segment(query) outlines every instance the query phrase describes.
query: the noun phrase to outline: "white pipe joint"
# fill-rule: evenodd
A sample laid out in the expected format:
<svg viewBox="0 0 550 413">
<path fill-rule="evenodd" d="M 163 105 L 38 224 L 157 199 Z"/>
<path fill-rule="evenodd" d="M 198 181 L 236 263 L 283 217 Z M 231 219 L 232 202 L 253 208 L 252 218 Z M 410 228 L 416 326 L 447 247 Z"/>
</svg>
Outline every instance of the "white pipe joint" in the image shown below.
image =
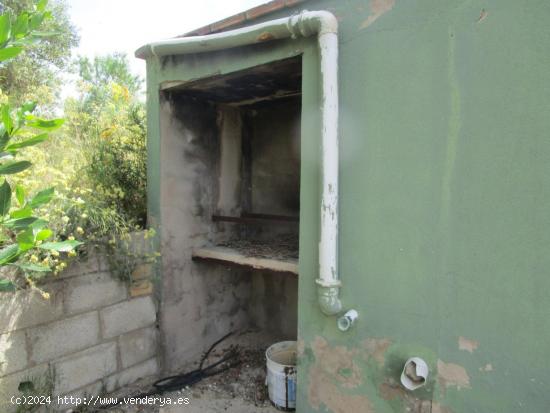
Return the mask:
<svg viewBox="0 0 550 413">
<path fill-rule="evenodd" d="M 340 331 L 345 332 L 349 330 L 353 325 L 357 319 L 358 317 L 358 313 L 356 310 L 352 309 L 347 311 L 344 315 L 337 320 L 337 326 Z"/>
<path fill-rule="evenodd" d="M 140 58 L 161 57 L 163 56 L 211 52 L 287 38 L 307 37 L 316 34 L 318 39 L 320 62 L 320 77 L 322 88 L 321 118 L 322 176 L 321 222 L 319 249 L 319 277 L 316 281 L 318 286 L 318 301 L 322 312 L 327 315 L 334 315 L 340 312 L 342 307 L 339 297 L 340 282 L 337 268 L 338 240 L 338 176 L 339 172 L 338 109 L 338 22 L 334 15 L 326 11 L 304 11 L 299 14 L 233 30 L 202 36 L 195 36 L 170 39 L 145 45 L 136 51 L 136 56 Z"/>
</svg>

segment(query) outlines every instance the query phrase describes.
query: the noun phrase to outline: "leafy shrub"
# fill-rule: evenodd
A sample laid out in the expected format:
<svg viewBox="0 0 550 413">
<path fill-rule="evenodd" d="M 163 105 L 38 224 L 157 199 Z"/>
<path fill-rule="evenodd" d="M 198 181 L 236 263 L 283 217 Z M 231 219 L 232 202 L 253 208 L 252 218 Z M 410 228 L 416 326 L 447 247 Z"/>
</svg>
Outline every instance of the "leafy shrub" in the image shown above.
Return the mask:
<svg viewBox="0 0 550 413">
<path fill-rule="evenodd" d="M 18 245 L 17 255 L 10 255 L 15 249 L 6 251 L 5 262 L 19 267 L 24 278 L 9 277 L 0 283 L 0 289 L 33 286 L 47 275 L 55 275 L 66 268 L 70 260 L 75 259 L 94 248 L 99 248 L 106 252 L 113 271 L 126 280 L 137 262 L 154 261 L 156 253 L 137 251 L 130 246 L 131 233 L 146 226 L 146 133 L 144 104 L 138 99 L 142 81 L 130 73 L 126 56 L 118 54 L 90 59 L 80 58 L 77 65 L 80 76 L 79 97 L 67 99 L 65 103 L 65 126 L 55 132 L 55 139 L 46 140 L 44 135 L 32 135 L 32 129 L 20 127 L 14 134 L 13 142 L 6 140 L 6 145 L 17 143 L 7 153 L 13 158 L 23 146 L 35 166 L 31 169 L 19 168 L 4 186 L 4 203 L 11 192 L 5 185 L 18 189 L 12 207 L 5 209 L 5 219 L 13 219 L 12 213 L 25 219 L 38 214 L 41 218 L 35 227 L 24 227 L 0 233 L 0 246 L 9 247 L 13 242 Z M 45 121 L 33 115 L 34 106 L 24 106 L 20 121 L 33 128 L 52 129 L 60 127 L 61 121 Z M 0 93 L 0 121 L 9 122 L 5 110 L 18 120 L 19 111 L 10 110 L 7 101 L 12 98 Z M 44 13 L 44 20 L 52 14 L 45 11 L 46 0 L 40 0 L 33 13 Z M 3 137 L 13 138 L 0 127 L 0 147 Z M 87 247 L 77 252 L 72 248 L 85 242 Z M 0 176 L 2 172 L 3 161 L 0 154 Z M 40 146 L 31 146 L 28 141 L 35 143 L 42 142 Z M 146 240 L 153 235 L 150 231 L 145 233 Z M 48 190 L 42 191 L 43 185 L 51 185 Z M 41 113 L 52 112 L 51 106 Z M 1 250 L 0 265 L 4 262 Z M 0 41 L 2 36 L 0 19 Z M 37 197 L 44 202 L 34 201 Z M 2 199 L 0 186 L 0 207 Z"/>
<path fill-rule="evenodd" d="M 21 150 L 41 143 L 48 139 L 48 132 L 62 126 L 62 119 L 45 120 L 33 115 L 37 104 L 30 102 L 14 110 L 9 103 L 3 102 L 0 106 L 0 175 L 5 177 L 0 187 L 0 266 L 18 269 L 15 275 L 22 275 L 27 284 L 33 285 L 33 274 L 43 274 L 51 271 L 51 266 L 26 259 L 32 251 L 45 251 L 58 257 L 61 253 L 72 252 L 80 242 L 68 239 L 60 242 L 48 241 L 53 235 L 53 231 L 47 227 L 48 221 L 36 216 L 37 211 L 54 197 L 54 187 L 42 190 L 29 197 L 24 187 L 13 183 L 13 176 L 30 168 L 31 162 L 17 158 Z M 0 16 L 0 62 L 5 62 L 21 54 L 27 46 L 40 40 L 45 34 L 38 31 L 43 21 L 51 17 L 51 13 L 46 10 L 47 0 L 39 0 L 33 11 L 18 14 L 4 13 Z M 0 277 L 0 290 L 16 289 L 18 277 Z"/>
</svg>

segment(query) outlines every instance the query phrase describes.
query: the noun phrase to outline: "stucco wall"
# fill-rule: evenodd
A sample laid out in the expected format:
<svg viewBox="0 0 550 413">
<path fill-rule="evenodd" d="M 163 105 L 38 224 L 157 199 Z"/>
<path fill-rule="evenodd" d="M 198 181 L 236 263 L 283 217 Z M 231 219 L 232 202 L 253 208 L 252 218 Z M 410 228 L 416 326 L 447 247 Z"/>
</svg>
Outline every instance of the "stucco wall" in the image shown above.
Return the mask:
<svg viewBox="0 0 550 413">
<path fill-rule="evenodd" d="M 31 381 L 36 391 L 27 395 L 52 396 L 49 408 L 60 409 L 76 408 L 75 404 L 57 404 L 57 396 L 89 397 L 104 394 L 143 378 L 156 375 L 159 371 L 158 355 L 158 339 L 155 304 L 150 294 L 144 294 L 142 289 L 130 290 L 128 283 L 117 280 L 109 271 L 105 258 L 100 255 L 93 254 L 85 261 L 73 264 L 60 275 L 40 287 L 51 295 L 47 300 L 38 292 L 33 290 L 0 294 L 0 409 L 4 412 L 15 411 L 18 406 L 11 403 L 11 397 L 23 395 L 18 390 L 20 383 Z M 150 266 L 142 265 L 137 270 L 141 276 L 150 276 Z"/>
</svg>

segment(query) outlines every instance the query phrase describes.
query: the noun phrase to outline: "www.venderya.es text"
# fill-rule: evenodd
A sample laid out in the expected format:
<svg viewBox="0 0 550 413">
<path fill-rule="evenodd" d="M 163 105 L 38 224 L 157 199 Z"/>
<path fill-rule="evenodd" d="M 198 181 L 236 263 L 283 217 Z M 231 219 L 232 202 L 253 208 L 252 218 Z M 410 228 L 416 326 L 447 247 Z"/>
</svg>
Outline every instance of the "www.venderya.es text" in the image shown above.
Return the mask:
<svg viewBox="0 0 550 413">
<path fill-rule="evenodd" d="M 149 396 L 141 397 L 125 397 L 121 398 L 100 396 L 84 397 L 71 396 L 70 395 L 53 397 L 49 396 L 12 396 L 10 402 L 15 405 L 35 406 L 44 405 L 50 405 L 54 403 L 65 406 L 99 406 L 130 405 L 153 405 L 161 407 L 167 405 L 189 405 L 191 400 L 187 397 L 172 398 L 168 397 Z"/>
</svg>

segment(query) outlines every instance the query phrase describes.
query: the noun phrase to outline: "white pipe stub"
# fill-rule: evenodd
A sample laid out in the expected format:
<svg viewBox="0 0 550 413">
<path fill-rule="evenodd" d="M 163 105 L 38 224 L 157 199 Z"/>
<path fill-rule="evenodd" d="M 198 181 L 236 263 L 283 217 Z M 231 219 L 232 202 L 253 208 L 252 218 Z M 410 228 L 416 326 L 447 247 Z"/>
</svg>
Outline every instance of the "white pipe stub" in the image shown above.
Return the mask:
<svg viewBox="0 0 550 413">
<path fill-rule="evenodd" d="M 404 366 L 401 376 L 401 382 L 404 387 L 408 390 L 412 391 L 417 389 L 425 385 L 427 380 L 428 376 L 429 369 L 426 362 L 422 359 L 418 357 L 412 357 L 407 360 Z"/>
<path fill-rule="evenodd" d="M 337 320 L 337 325 L 339 330 L 343 332 L 348 331 L 352 326 L 358 317 L 358 313 L 356 310 L 352 309 L 348 311 L 345 314 Z"/>
</svg>

